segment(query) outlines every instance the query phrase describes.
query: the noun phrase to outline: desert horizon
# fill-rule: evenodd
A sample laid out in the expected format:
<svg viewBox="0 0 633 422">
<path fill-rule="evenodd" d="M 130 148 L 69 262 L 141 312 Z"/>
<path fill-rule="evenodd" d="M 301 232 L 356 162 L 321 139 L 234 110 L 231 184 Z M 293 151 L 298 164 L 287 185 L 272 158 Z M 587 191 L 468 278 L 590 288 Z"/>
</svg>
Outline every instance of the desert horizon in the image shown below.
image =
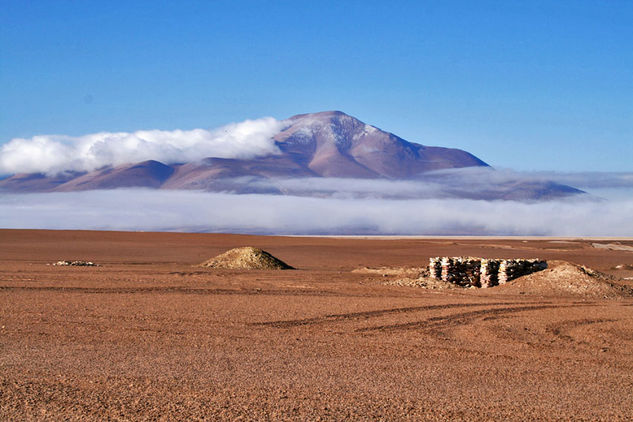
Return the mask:
<svg viewBox="0 0 633 422">
<path fill-rule="evenodd" d="M 81 229 L 77 230 L 61 229 L 39 229 L 17 228 L 2 228 L 1 231 L 31 231 L 42 232 L 51 231 L 74 232 L 109 232 L 132 233 L 168 233 L 191 234 L 202 234 L 236 236 L 248 236 L 306 238 L 361 239 L 376 240 L 382 239 L 387 240 L 426 239 L 431 240 L 436 239 L 440 240 L 445 239 L 488 240 L 532 240 L 555 241 L 559 240 L 568 241 L 633 241 L 633 237 L 629 236 L 547 236 L 506 235 L 504 236 L 484 235 L 346 235 L 342 234 L 322 235 L 289 234 L 263 235 L 244 233 L 202 233 L 170 231 L 159 231 L 155 232 L 144 230 L 99 230 Z"/>
<path fill-rule="evenodd" d="M 2 392 L 0 396 L 0 417 L 49 420 L 122 419 L 321 419 L 551 419 L 626 419 L 633 410 L 630 402 L 633 362 L 630 357 L 633 296 L 633 239 L 597 243 L 595 239 L 493 238 L 483 237 L 389 238 L 262 236 L 221 234 L 31 230 L 0 230 L 0 293 Z M 538 258 L 547 260 L 549 268 L 490 288 L 463 287 L 424 276 L 431 256 L 478 256 L 486 258 Z M 248 269 L 249 261 L 222 253 L 245 246 L 259 247 L 296 269 Z M 620 248 L 595 247 L 616 242 Z"/>
</svg>

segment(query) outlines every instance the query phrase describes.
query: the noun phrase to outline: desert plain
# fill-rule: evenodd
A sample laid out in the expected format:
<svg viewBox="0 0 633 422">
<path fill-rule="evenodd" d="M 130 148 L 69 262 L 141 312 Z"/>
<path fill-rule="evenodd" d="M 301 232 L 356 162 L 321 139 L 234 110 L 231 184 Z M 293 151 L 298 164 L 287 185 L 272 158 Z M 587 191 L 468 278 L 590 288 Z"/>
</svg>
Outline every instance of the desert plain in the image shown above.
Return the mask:
<svg viewBox="0 0 633 422">
<path fill-rule="evenodd" d="M 633 239 L 486 238 L 374 238 L 285 237 L 207 234 L 76 231 L 0 230 L 0 420 L 631 420 L 633 408 Z M 547 280 L 547 274 L 487 289 L 427 288 L 398 283 L 427 265 L 429 257 L 463 255 L 494 258 L 538 258 L 584 266 L 597 272 L 569 271 Z M 198 267 L 201 263 L 233 247 L 260 247 L 293 266 L 294 270 L 232 270 Z M 58 260 L 88 260 L 99 265 L 94 267 L 54 266 Z"/>
</svg>

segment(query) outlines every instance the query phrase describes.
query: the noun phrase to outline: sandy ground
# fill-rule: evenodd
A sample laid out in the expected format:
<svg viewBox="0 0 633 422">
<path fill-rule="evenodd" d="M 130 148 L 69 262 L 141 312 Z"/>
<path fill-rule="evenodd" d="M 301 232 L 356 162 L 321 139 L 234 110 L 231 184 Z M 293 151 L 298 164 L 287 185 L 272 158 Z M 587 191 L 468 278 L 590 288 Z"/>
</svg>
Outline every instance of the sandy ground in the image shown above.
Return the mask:
<svg viewBox="0 0 633 422">
<path fill-rule="evenodd" d="M 425 266 L 429 256 L 444 255 L 557 259 L 588 266 L 620 278 L 633 278 L 633 253 L 627 248 L 592 247 L 596 240 L 484 239 L 387 239 L 268 237 L 198 234 L 0 230 L 0 420 L 339 420 L 344 419 L 409 420 L 630 420 L 633 410 L 633 299 L 627 296 L 614 299 L 558 295 L 509 288 L 432 290 L 384 284 L 396 275 L 351 271 L 363 267 Z M 229 248 L 248 245 L 263 248 L 298 269 L 288 271 L 232 271 L 193 267 Z M 100 267 L 59 267 L 47 265 L 62 259 L 95 261 Z M 633 247 L 633 241 L 620 240 L 599 242 Z"/>
</svg>

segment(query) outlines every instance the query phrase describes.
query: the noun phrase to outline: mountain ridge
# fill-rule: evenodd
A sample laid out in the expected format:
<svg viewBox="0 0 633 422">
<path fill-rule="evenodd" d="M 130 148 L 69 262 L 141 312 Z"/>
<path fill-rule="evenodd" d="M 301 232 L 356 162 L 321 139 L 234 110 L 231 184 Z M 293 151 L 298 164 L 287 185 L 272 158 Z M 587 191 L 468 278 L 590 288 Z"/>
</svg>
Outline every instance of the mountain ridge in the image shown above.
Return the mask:
<svg viewBox="0 0 633 422">
<path fill-rule="evenodd" d="M 167 164 L 156 160 L 149 160 L 117 166 L 109 166 L 90 172 L 61 174 L 56 176 L 48 176 L 41 174 L 17 174 L 0 181 L 0 190 L 12 192 L 56 192 L 137 187 L 160 189 L 189 189 L 243 193 L 260 192 L 259 188 L 255 188 L 247 183 L 236 183 L 235 179 L 254 178 L 266 179 L 283 178 L 337 178 L 415 180 L 432 171 L 476 167 L 491 167 L 469 152 L 458 149 L 424 145 L 407 141 L 394 134 L 365 123 L 339 110 L 299 114 L 285 120 L 283 128 L 272 137 L 279 153 L 247 159 L 204 157 L 192 162 Z M 570 187 L 550 183 L 546 188 L 549 196 L 564 196 L 582 192 Z M 532 186 L 520 194 L 520 199 L 540 198 L 539 186 Z M 506 199 L 513 196 L 505 192 L 497 194 L 487 194 L 493 199 Z M 279 189 L 268 187 L 262 193 L 282 193 Z"/>
</svg>

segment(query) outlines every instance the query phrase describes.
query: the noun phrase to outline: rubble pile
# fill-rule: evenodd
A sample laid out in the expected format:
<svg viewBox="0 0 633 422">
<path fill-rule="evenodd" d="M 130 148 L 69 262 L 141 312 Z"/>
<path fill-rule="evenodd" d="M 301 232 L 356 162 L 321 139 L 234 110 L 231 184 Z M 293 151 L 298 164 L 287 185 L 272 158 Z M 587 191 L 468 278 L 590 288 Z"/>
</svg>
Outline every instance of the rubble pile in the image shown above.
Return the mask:
<svg viewBox="0 0 633 422">
<path fill-rule="evenodd" d="M 485 288 L 506 283 L 517 278 L 543 270 L 547 268 L 547 262 L 539 259 L 488 259 L 473 257 L 434 257 L 429 259 L 429 273 L 431 278 L 465 287 L 481 287 Z"/>
<path fill-rule="evenodd" d="M 54 266 L 98 266 L 98 265 L 90 261 L 80 261 L 82 260 L 70 261 L 65 260 L 63 261 L 58 261 L 52 264 Z"/>
</svg>

